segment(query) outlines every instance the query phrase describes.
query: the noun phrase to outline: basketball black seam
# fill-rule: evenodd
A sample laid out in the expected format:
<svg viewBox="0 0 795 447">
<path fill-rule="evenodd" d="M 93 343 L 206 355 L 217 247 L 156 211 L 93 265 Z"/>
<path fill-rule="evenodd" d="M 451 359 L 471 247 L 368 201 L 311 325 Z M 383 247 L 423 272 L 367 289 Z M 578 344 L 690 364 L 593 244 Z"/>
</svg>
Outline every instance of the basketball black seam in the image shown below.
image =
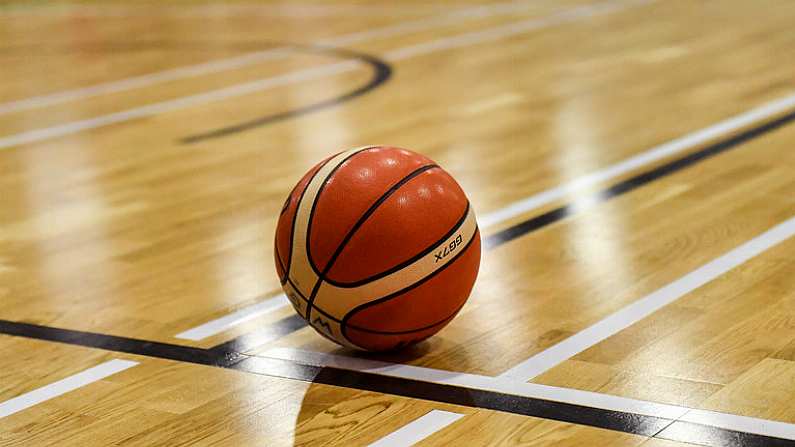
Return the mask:
<svg viewBox="0 0 795 447">
<path fill-rule="evenodd" d="M 283 205 L 282 209 L 280 213 L 280 217 L 286 212 L 289 207 L 290 198 L 292 197 L 296 190 L 298 186 L 298 184 L 296 184 L 290 191 L 288 195 L 287 199 Z"/>
<path fill-rule="evenodd" d="M 282 261 L 280 257 L 280 252 L 278 246 L 278 241 L 275 241 L 274 246 L 275 256 L 279 266 L 280 266 L 284 274 L 285 279 L 283 282 L 282 279 L 282 275 L 278 275 L 280 276 L 280 282 L 283 286 L 284 285 L 286 281 L 287 276 L 288 276 L 283 262 Z"/>
<path fill-rule="evenodd" d="M 286 283 L 289 283 L 299 296 L 301 298 L 305 301 L 308 302 L 308 300 L 292 280 L 288 277 Z"/>
<path fill-rule="evenodd" d="M 310 241 L 312 224 L 319 199 L 326 186 L 329 179 L 336 174 L 343 164 L 355 156 L 363 152 L 379 147 L 380 146 L 368 146 L 351 154 L 341 161 L 333 168 L 322 182 L 316 194 L 315 195 L 307 222 L 306 243 L 305 243 L 307 259 L 310 266 L 314 272 L 319 278 L 322 274 L 321 271 L 317 268 L 312 258 L 310 247 Z"/>
<path fill-rule="evenodd" d="M 313 307 L 313 310 L 316 310 L 325 316 L 329 319 L 332 320 L 337 323 L 342 323 L 342 320 L 331 315 L 326 312 L 321 308 L 317 307 Z"/>
<path fill-rule="evenodd" d="M 450 321 L 457 315 L 466 304 L 467 300 L 465 299 L 450 315 L 434 323 L 422 327 L 404 331 L 383 331 L 368 329 L 357 326 L 348 323 L 344 324 L 346 329 L 350 328 L 358 331 L 382 335 L 400 335 L 409 334 L 426 330 Z"/>
<path fill-rule="evenodd" d="M 430 253 L 441 243 L 447 239 L 463 226 L 470 211 L 470 203 L 467 202 L 465 210 L 461 218 L 460 217 L 447 233 L 416 255 L 409 259 L 387 270 L 358 281 L 347 283 L 334 281 L 328 278 L 323 278 L 326 282 L 337 287 L 344 288 L 354 288 L 382 278 L 396 272 L 417 261 Z"/>
<path fill-rule="evenodd" d="M 335 154 L 334 156 L 330 157 L 322 163 L 316 172 L 311 177 L 302 191 L 300 196 L 296 204 L 296 211 L 291 222 L 289 238 L 290 244 L 290 249 L 288 254 L 288 258 L 284 274 L 284 278 L 279 278 L 282 285 L 286 282 L 290 269 L 292 261 L 293 241 L 295 230 L 295 226 L 300 205 L 309 186 L 315 177 L 326 164 L 339 154 Z M 295 188 L 295 186 L 290 194 L 291 196 Z"/>
<path fill-rule="evenodd" d="M 356 313 L 365 308 L 373 306 L 395 298 L 413 289 L 418 287 L 444 271 L 449 267 L 453 265 L 455 261 L 466 253 L 476 239 L 480 240 L 479 228 L 476 226 L 472 237 L 465 247 L 446 264 L 420 280 L 403 289 L 381 298 L 361 305 L 356 307 L 350 311 L 343 318 L 341 324 L 341 332 L 343 337 L 351 343 L 354 343 L 347 338 L 346 331 L 347 321 Z"/>
<path fill-rule="evenodd" d="M 466 209 L 462 216 L 445 236 L 436 241 L 432 247 L 434 248 L 448 238 L 463 226 L 469 213 L 471 204 L 467 201 Z M 331 315 L 326 312 L 321 308 L 313 305 L 313 309 L 315 309 L 328 318 L 338 323 L 342 323 L 342 320 Z M 333 285 L 336 285 L 334 283 L 328 280 L 328 278 L 324 278 L 325 281 Z M 304 296 L 298 293 L 305 302 L 309 302 Z M 359 330 L 366 330 L 352 325 L 350 326 Z M 423 256 L 428 254 L 423 252 Z M 419 255 L 417 259 L 422 258 Z M 460 311 L 460 307 L 456 312 Z M 449 319 L 456 314 L 453 314 Z M 437 323 L 430 327 L 437 325 Z"/>
<path fill-rule="evenodd" d="M 328 272 L 347 244 L 356 232 L 387 199 L 412 179 L 425 172 L 435 168 L 440 168 L 435 164 L 427 164 L 416 169 L 398 181 L 376 200 L 362 215 L 342 240 L 320 274 L 310 296 L 307 306 L 307 320 L 309 320 L 312 307 L 318 291 Z M 309 234 L 309 230 L 307 233 L 307 252 L 309 252 L 309 246 L 308 242 Z M 315 199 L 317 204 L 317 200 L 320 195 L 320 190 Z"/>
</svg>

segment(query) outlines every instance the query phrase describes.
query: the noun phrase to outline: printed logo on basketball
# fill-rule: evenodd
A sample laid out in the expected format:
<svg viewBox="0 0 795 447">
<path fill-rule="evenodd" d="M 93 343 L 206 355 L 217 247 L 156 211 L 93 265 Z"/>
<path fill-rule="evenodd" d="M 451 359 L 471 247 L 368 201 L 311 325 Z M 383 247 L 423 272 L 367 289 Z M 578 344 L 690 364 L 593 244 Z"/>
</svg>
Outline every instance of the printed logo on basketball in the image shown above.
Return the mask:
<svg viewBox="0 0 795 447">
<path fill-rule="evenodd" d="M 463 239 L 460 233 L 457 237 L 441 250 L 435 254 L 435 263 L 441 261 L 449 255 L 453 253 L 463 242 Z"/>
<path fill-rule="evenodd" d="M 312 325 L 316 328 L 320 329 L 322 327 L 328 334 L 332 334 L 332 330 L 331 327 L 328 322 L 325 321 L 319 317 L 316 317 L 312 323 Z"/>
<path fill-rule="evenodd" d="M 286 294 L 288 299 L 293 305 L 296 309 L 301 310 L 302 306 L 301 307 L 302 303 L 301 301 L 296 294 L 292 291 L 287 291 Z"/>
</svg>

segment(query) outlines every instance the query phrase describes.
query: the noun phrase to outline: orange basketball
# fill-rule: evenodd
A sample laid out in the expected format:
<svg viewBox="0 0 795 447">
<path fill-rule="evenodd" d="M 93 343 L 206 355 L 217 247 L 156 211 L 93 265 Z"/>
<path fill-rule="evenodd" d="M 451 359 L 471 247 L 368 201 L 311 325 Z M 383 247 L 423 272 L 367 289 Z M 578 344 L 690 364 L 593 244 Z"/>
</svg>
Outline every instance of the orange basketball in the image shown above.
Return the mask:
<svg viewBox="0 0 795 447">
<path fill-rule="evenodd" d="M 449 323 L 465 304 L 477 276 L 480 260 L 480 236 L 474 213 L 464 192 L 449 174 L 431 160 L 417 153 L 395 147 L 369 146 L 336 154 L 313 167 L 295 186 L 283 206 L 275 235 L 275 264 L 284 290 L 298 313 L 321 335 L 347 347 L 378 351 L 399 348 L 430 337 Z"/>
</svg>

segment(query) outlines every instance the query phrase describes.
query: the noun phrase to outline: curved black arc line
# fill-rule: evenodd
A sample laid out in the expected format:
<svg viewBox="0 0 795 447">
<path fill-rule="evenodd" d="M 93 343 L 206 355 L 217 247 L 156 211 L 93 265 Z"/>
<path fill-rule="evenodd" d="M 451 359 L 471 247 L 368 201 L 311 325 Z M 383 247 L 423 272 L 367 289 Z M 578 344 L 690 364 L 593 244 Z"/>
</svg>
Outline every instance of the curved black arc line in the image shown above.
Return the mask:
<svg viewBox="0 0 795 447">
<path fill-rule="evenodd" d="M 348 232 L 338 246 L 324 267 L 311 293 L 307 304 L 306 319 L 310 321 L 311 311 L 318 292 L 321 285 L 325 280 L 328 273 L 350 240 L 356 232 L 383 203 L 409 181 L 423 173 L 438 167 L 436 164 L 430 164 L 419 167 L 410 173 L 393 185 L 374 202 L 362 215 Z M 320 191 L 316 197 L 316 201 L 320 194 Z M 309 230 L 307 233 L 307 241 L 309 236 Z M 360 151 L 352 155 L 360 153 Z"/>
<path fill-rule="evenodd" d="M 219 138 L 250 130 L 259 127 L 297 117 L 328 108 L 333 107 L 361 96 L 379 87 L 391 78 L 393 71 L 392 67 L 385 61 L 375 56 L 345 49 L 322 47 L 309 47 L 310 51 L 333 55 L 341 58 L 358 60 L 372 68 L 372 76 L 368 83 L 339 96 L 300 108 L 258 118 L 237 124 L 183 137 L 178 141 L 182 144 L 191 144 L 211 139 Z M 298 49 L 306 49 L 307 47 L 294 46 Z"/>
<path fill-rule="evenodd" d="M 442 237 L 435 241 L 427 247 L 423 249 L 417 254 L 395 266 L 366 278 L 352 282 L 341 282 L 335 281 L 329 278 L 324 278 L 325 282 L 340 288 L 354 288 L 382 278 L 396 272 L 417 261 L 432 252 L 440 244 L 450 237 L 463 226 L 469 213 L 471 204 L 467 201 L 465 210 L 462 216 Z"/>
</svg>

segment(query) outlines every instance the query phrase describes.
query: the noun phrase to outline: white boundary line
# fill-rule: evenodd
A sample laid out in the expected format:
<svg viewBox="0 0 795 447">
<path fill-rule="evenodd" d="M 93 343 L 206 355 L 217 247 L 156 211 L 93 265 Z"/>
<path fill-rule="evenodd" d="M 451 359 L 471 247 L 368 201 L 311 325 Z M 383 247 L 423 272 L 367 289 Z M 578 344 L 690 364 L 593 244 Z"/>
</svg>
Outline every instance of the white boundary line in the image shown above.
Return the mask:
<svg viewBox="0 0 795 447">
<path fill-rule="evenodd" d="M 248 82 L 198 94 L 161 102 L 87 119 L 0 137 L 0 150 L 24 144 L 32 143 L 96 128 L 184 108 L 204 103 L 228 99 L 277 87 L 352 71 L 360 64 L 356 61 L 346 61 L 294 71 L 273 77 Z M 392 51 L 388 55 L 395 61 L 439 51 L 503 38 L 600 14 L 616 12 L 630 6 L 646 3 L 653 0 L 636 0 L 628 2 L 608 2 L 592 6 L 577 7 L 542 18 L 536 18 L 474 32 L 466 33 Z"/>
<path fill-rule="evenodd" d="M 81 372 L 31 391 L 4 402 L 0 403 L 0 419 L 8 416 L 92 383 L 132 367 L 139 363 L 127 360 L 114 359 L 88 369 Z"/>
<path fill-rule="evenodd" d="M 24 144 L 32 143 L 102 127 L 112 124 L 124 122 L 184 108 L 199 104 L 233 98 L 250 93 L 260 92 L 277 87 L 324 77 L 351 71 L 360 64 L 355 61 L 345 61 L 296 71 L 277 76 L 235 85 L 207 92 L 152 104 L 88 119 L 66 123 L 50 127 L 18 133 L 0 138 L 0 150 Z"/>
<path fill-rule="evenodd" d="M 240 309 L 223 317 L 208 322 L 178 334 L 174 337 L 181 339 L 199 341 L 266 314 L 288 306 L 289 302 L 285 294 L 282 293 L 257 303 Z"/>
<path fill-rule="evenodd" d="M 80 88 L 13 101 L 0 104 L 0 115 L 8 114 L 38 108 L 45 107 L 78 100 L 140 88 L 160 83 L 241 68 L 265 61 L 287 56 L 286 48 L 282 47 L 247 54 L 236 57 L 166 70 L 158 72 Z"/>
<path fill-rule="evenodd" d="M 640 299 L 585 329 L 533 356 L 503 373 L 500 377 L 523 381 L 529 380 L 537 376 L 647 317 L 661 308 L 673 302 L 760 254 L 795 235 L 795 216 L 778 225 L 669 284 Z"/>
<path fill-rule="evenodd" d="M 678 419 L 687 412 L 688 408 L 633 399 L 580 390 L 530 383 L 517 382 L 509 379 L 462 373 L 408 365 L 398 364 L 288 348 L 275 348 L 258 355 L 265 357 L 286 360 L 313 366 L 338 368 L 435 383 L 452 385 L 507 394 L 586 406 L 604 409 L 672 419 Z"/>
<path fill-rule="evenodd" d="M 275 348 L 265 352 L 262 357 L 281 359 L 312 366 L 337 368 L 433 383 L 453 385 L 462 387 L 590 407 L 708 425 L 735 431 L 754 433 L 761 435 L 795 440 L 795 424 L 718 412 L 691 408 L 574 389 L 513 381 L 511 379 L 470 374 L 342 356 L 287 348 Z"/>
<path fill-rule="evenodd" d="M 395 431 L 368 446 L 369 447 L 400 447 L 411 446 L 460 419 L 466 415 L 463 414 L 439 410 L 433 410 Z"/>
<path fill-rule="evenodd" d="M 290 55 L 287 47 L 279 47 L 271 49 L 189 66 L 175 68 L 100 84 L 32 97 L 0 104 L 0 115 L 49 106 L 93 97 L 106 94 L 111 94 L 190 77 L 194 77 L 247 67 L 269 60 L 284 58 Z M 452 23 L 460 23 L 460 19 L 472 17 L 477 18 L 505 15 L 527 7 L 525 1 L 467 8 L 439 16 L 409 21 L 363 31 L 356 32 L 319 41 L 318 45 L 335 46 L 346 45 L 431 29 L 441 25 Z"/>
<path fill-rule="evenodd" d="M 628 173 L 641 167 L 704 144 L 724 135 L 739 131 L 751 125 L 795 108 L 795 93 L 783 98 L 770 102 L 700 130 L 651 148 L 639 154 L 602 169 L 578 178 L 570 182 L 538 193 L 480 217 L 478 221 L 480 228 L 486 228 L 523 214 L 572 194 L 581 189 L 607 181 Z"/>
</svg>

